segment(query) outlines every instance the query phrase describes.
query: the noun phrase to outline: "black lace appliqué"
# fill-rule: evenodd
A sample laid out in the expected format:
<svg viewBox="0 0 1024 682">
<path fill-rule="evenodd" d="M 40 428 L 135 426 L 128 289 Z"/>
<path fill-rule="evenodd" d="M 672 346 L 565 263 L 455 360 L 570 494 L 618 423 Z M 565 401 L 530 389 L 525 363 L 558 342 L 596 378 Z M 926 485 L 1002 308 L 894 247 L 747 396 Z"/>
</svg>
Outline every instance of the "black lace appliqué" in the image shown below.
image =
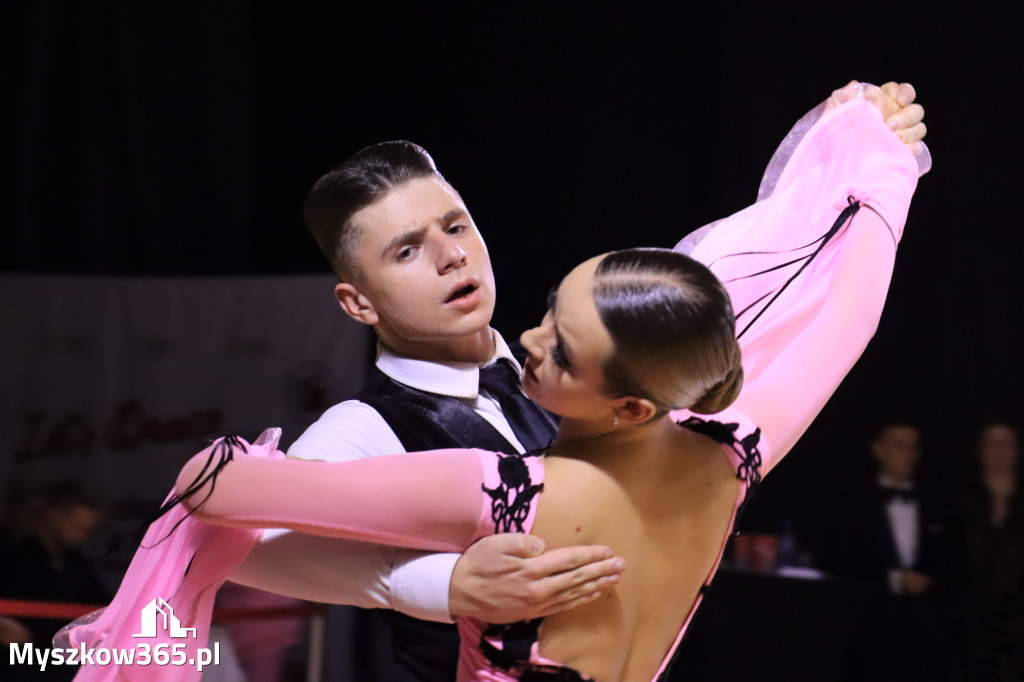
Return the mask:
<svg viewBox="0 0 1024 682">
<path fill-rule="evenodd" d="M 525 532 L 523 524 L 529 513 L 533 500 L 537 494 L 543 490 L 543 484 L 533 484 L 530 478 L 529 470 L 521 455 L 499 455 L 498 468 L 501 483 L 493 489 L 482 486 L 482 490 L 492 498 L 492 519 L 495 524 L 495 533 L 514 532 Z"/>
<path fill-rule="evenodd" d="M 508 624 L 491 625 L 484 631 L 481 642 L 481 651 L 490 663 L 515 675 L 520 682 L 594 682 L 592 679 L 567 666 L 534 663 L 529 661 L 533 644 L 537 642 L 539 635 L 539 627 L 544 618 Z M 500 640 L 502 644 L 501 649 L 493 644 L 492 640 Z"/>
<path fill-rule="evenodd" d="M 756 428 L 753 432 L 741 439 L 737 439 L 736 432 L 739 427 L 739 423 L 724 423 L 712 420 L 706 420 L 696 417 L 692 417 L 680 423 L 680 425 L 733 448 L 741 458 L 741 462 L 737 468 L 737 478 L 746 482 L 748 486 L 753 486 L 760 482 L 761 478 L 760 470 L 762 463 L 762 457 L 758 447 L 760 439 L 760 428 Z"/>
</svg>

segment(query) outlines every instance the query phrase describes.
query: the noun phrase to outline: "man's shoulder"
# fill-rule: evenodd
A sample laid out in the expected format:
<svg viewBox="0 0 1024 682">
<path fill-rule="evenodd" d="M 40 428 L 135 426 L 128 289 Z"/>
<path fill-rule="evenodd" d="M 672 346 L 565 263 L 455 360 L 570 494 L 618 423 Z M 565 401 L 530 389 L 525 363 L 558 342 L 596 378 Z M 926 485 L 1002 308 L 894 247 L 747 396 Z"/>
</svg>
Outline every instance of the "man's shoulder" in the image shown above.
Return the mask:
<svg viewBox="0 0 1024 682">
<path fill-rule="evenodd" d="M 302 459 L 332 461 L 344 461 L 386 454 L 403 453 L 404 449 L 391 428 L 377 410 L 360 400 L 352 399 L 332 406 L 297 439 L 288 449 L 288 456 Z"/>
</svg>

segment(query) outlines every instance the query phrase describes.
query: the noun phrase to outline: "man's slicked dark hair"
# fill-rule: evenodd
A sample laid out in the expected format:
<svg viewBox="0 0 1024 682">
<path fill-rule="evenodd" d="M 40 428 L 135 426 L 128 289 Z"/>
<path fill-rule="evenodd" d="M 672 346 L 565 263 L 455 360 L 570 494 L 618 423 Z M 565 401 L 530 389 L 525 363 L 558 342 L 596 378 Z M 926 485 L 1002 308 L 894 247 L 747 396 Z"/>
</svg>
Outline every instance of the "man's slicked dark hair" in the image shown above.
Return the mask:
<svg viewBox="0 0 1024 682">
<path fill-rule="evenodd" d="M 364 148 L 324 175 L 314 184 L 307 197 L 304 208 L 305 223 L 339 279 L 344 282 L 360 276 L 360 268 L 355 255 L 360 239 L 360 231 L 353 226 L 352 219 L 357 212 L 382 198 L 393 188 L 413 179 L 428 177 L 441 177 L 432 158 L 425 149 L 411 142 L 400 140 L 380 143 Z"/>
</svg>

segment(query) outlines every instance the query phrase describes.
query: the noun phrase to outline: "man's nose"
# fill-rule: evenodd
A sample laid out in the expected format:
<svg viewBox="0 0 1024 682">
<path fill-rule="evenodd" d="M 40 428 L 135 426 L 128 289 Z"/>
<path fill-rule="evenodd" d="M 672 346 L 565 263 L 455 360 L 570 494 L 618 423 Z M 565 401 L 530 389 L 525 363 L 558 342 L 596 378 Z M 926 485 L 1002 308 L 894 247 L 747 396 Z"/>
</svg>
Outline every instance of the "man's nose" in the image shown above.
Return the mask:
<svg viewBox="0 0 1024 682">
<path fill-rule="evenodd" d="M 438 271 L 442 274 L 451 270 L 459 269 L 465 266 L 467 262 L 467 254 L 449 235 L 445 234 L 440 239 L 440 249 L 438 265 Z"/>
</svg>

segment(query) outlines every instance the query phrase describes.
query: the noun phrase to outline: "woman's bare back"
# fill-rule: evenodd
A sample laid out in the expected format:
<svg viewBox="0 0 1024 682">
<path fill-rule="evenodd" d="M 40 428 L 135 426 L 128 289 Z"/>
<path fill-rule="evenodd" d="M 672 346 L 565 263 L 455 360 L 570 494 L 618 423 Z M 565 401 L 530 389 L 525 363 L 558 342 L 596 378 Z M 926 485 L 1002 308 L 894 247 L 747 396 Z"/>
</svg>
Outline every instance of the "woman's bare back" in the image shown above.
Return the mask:
<svg viewBox="0 0 1024 682">
<path fill-rule="evenodd" d="M 574 452 L 547 457 L 544 491 L 533 531 L 553 547 L 590 543 L 610 545 L 628 564 L 620 583 L 593 603 L 545 619 L 540 629 L 540 655 L 574 668 L 602 682 L 651 682 L 689 615 L 703 585 L 716 564 L 729 529 L 740 491 L 734 466 L 719 443 L 666 420 L 659 434 L 644 448 L 628 452 Z"/>
</svg>

